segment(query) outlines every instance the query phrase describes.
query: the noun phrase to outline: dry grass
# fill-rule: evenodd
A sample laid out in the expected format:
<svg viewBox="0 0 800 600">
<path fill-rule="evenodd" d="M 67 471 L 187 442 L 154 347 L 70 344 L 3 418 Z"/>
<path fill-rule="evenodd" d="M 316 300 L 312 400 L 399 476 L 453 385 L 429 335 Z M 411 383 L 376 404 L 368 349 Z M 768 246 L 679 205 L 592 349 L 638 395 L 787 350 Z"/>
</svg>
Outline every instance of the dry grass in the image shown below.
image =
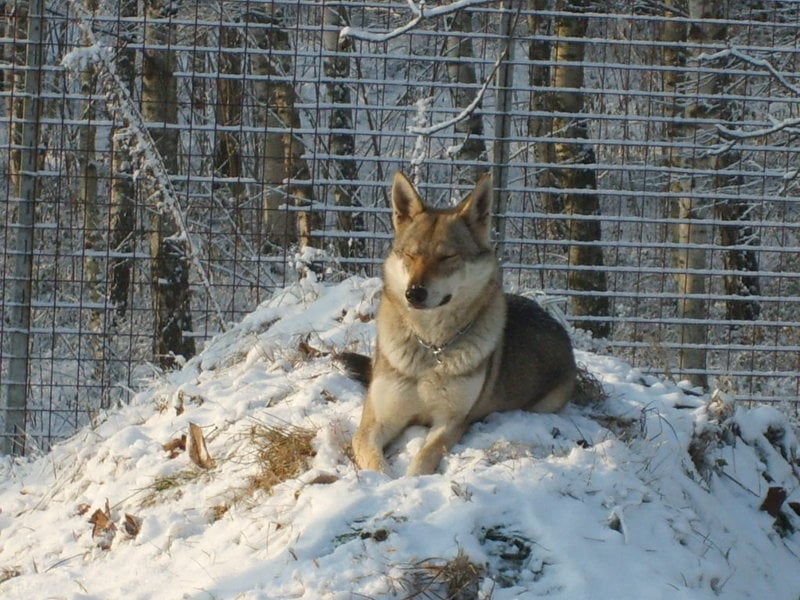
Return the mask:
<svg viewBox="0 0 800 600">
<path fill-rule="evenodd" d="M 12 567 L 10 568 L 0 568 L 0 584 L 11 579 L 19 576 L 23 573 L 16 567 Z"/>
<path fill-rule="evenodd" d="M 149 492 L 142 501 L 141 506 L 146 507 L 153 506 L 160 497 L 171 494 L 171 497 L 179 497 L 183 494 L 181 488 L 188 483 L 194 482 L 207 474 L 199 469 L 192 468 L 183 470 L 167 476 L 162 476 L 155 479 L 144 491 Z"/>
<path fill-rule="evenodd" d="M 402 598 L 408 600 L 424 599 L 429 600 L 475 600 L 478 596 L 480 585 L 484 570 L 480 565 L 474 564 L 463 551 L 459 550 L 458 554 L 452 559 L 445 561 L 430 559 L 421 562 L 409 568 L 407 574 L 398 582 L 407 595 Z"/>
<path fill-rule="evenodd" d="M 577 374 L 575 391 L 573 397 L 573 402 L 578 405 L 582 406 L 597 405 L 604 403 L 608 397 L 601 382 L 583 366 L 579 365 Z"/>
<path fill-rule="evenodd" d="M 296 477 L 309 468 L 311 461 L 316 453 L 312 444 L 317 432 L 313 429 L 299 427 L 287 424 L 273 425 L 259 423 L 251 427 L 247 435 L 248 441 L 254 449 L 258 472 L 251 477 L 248 492 L 260 490 L 269 493 L 276 485 Z"/>
<path fill-rule="evenodd" d="M 186 484 L 196 480 L 204 475 L 201 471 L 194 469 L 187 469 L 168 476 L 157 477 L 148 488 L 152 491 L 158 493 L 162 493 L 179 488 Z"/>
<path fill-rule="evenodd" d="M 712 457 L 714 453 L 713 451 L 721 445 L 722 441 L 722 431 L 717 427 L 709 426 L 694 432 L 688 448 L 688 452 L 698 474 L 708 483 L 710 483 L 710 478 L 715 471 L 725 465 L 713 461 Z"/>
<path fill-rule="evenodd" d="M 638 419 L 634 419 L 610 415 L 593 415 L 592 418 L 600 425 L 614 434 L 622 443 L 628 443 L 641 436 L 641 424 Z"/>
<path fill-rule="evenodd" d="M 230 508 L 230 505 L 226 503 L 221 503 L 211 506 L 209 509 L 209 518 L 211 522 L 215 522 L 223 518 Z"/>
</svg>

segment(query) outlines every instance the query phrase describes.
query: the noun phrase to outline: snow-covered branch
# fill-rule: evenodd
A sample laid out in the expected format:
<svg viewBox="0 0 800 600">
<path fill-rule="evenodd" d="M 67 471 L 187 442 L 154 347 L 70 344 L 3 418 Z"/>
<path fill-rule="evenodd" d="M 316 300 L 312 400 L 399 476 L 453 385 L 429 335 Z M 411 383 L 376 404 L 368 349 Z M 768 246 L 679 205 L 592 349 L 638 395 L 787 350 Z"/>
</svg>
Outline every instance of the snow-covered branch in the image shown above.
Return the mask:
<svg viewBox="0 0 800 600">
<path fill-rule="evenodd" d="M 446 5 L 430 8 L 426 7 L 426 0 L 421 0 L 417 3 L 412 0 L 406 0 L 414 17 L 406 23 L 388 32 L 377 32 L 351 27 L 344 27 L 340 32 L 340 40 L 355 39 L 376 43 L 383 42 L 399 37 L 416 28 L 419 23 L 427 19 L 432 19 L 459 11 L 469 7 L 490 3 L 497 0 L 458 0 Z"/>
<path fill-rule="evenodd" d="M 720 136 L 729 141 L 713 152 L 719 154 L 729 150 L 734 145 L 744 140 L 768 136 L 781 132 L 800 133 L 800 118 L 779 120 L 768 115 L 769 126 L 746 130 L 738 128 L 732 128 L 719 124 L 715 126 Z M 735 59 L 767 72 L 789 92 L 795 96 L 800 97 L 800 87 L 790 82 L 781 71 L 768 60 L 750 55 L 736 48 L 732 47 L 713 53 L 703 53 L 697 59 L 702 62 L 710 62 L 728 58 Z"/>
<path fill-rule="evenodd" d="M 415 134 L 423 136 L 428 136 L 454 125 L 468 118 L 480 105 L 487 90 L 491 84 L 498 69 L 507 56 L 507 52 L 505 49 L 495 62 L 491 71 L 473 100 L 460 112 L 450 119 L 425 127 L 413 126 L 409 127 L 409 132 Z"/>
<path fill-rule="evenodd" d="M 771 74 L 781 85 L 796 96 L 800 97 L 800 87 L 791 83 L 770 61 L 752 56 L 734 47 L 710 54 L 704 53 L 697 58 L 700 61 L 712 62 L 724 58 L 731 57 L 751 65 L 765 70 Z"/>
<path fill-rule="evenodd" d="M 737 141 L 767 136 L 783 131 L 787 131 L 796 134 L 800 134 L 800 118 L 777 120 L 772 117 L 768 117 L 771 123 L 771 126 L 750 130 L 732 129 L 721 125 L 717 125 L 717 129 L 721 137 L 731 140 Z"/>
</svg>

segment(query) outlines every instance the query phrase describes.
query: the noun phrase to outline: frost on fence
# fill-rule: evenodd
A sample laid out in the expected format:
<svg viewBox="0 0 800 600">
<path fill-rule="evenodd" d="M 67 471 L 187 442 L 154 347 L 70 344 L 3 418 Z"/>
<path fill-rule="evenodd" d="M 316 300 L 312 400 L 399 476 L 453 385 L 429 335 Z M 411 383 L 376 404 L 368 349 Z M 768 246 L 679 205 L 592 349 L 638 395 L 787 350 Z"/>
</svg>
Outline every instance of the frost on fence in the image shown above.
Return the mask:
<svg viewBox="0 0 800 600">
<path fill-rule="evenodd" d="M 199 345 L 301 274 L 333 280 L 355 273 L 376 276 L 391 233 L 387 183 L 398 168 L 410 172 L 431 204 L 448 205 L 471 188 L 476 174 L 490 169 L 496 178 L 498 246 L 508 287 L 537 290 L 565 300 L 561 307 L 586 344 L 621 356 L 647 371 L 725 391 L 741 399 L 777 402 L 800 400 L 798 377 L 800 270 L 797 197 L 800 107 L 800 54 L 796 42 L 800 5 L 695 2 L 687 15 L 674 4 L 612 4 L 601 13 L 583 0 L 514 2 L 467 0 L 450 3 L 283 0 L 206 3 L 56 1 L 48 3 L 41 44 L 31 43 L 21 19 L 28 3 L 6 2 L 3 22 L 7 44 L 2 65 L 5 160 L 2 213 L 2 410 L 8 407 L 9 364 L 23 333 L 28 339 L 23 375 L 29 448 L 46 446 L 112 406 L 167 366 L 180 364 Z M 24 213 L 16 211 L 21 176 L 36 186 L 30 244 L 23 241 Z M 30 322 L 15 328 L 8 319 L 15 306 L 13 280 L 30 282 Z M 20 169 L 21 128 L 33 131 L 36 161 Z M 31 276 L 15 277 L 13 264 L 27 251 Z M 168 328 L 183 345 L 159 346 L 157 340 Z M 26 97 L 40 109 L 22 118 Z M 184 312 L 163 312 L 173 298 Z M 26 57 L 37 49 L 41 68 Z"/>
</svg>

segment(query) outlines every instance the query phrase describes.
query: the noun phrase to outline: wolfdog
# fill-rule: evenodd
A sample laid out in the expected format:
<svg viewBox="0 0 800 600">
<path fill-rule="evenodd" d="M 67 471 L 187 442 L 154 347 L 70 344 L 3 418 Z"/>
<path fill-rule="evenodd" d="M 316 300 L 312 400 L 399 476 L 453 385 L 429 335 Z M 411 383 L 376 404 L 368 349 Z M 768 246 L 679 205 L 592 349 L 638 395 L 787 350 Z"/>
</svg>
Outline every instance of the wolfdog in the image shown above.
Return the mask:
<svg viewBox="0 0 800 600">
<path fill-rule="evenodd" d="M 492 184 L 488 173 L 479 179 L 472 192 L 452 209 L 431 208 L 425 204 L 409 180 L 401 173 L 395 174 L 391 194 L 395 235 L 392 248 L 383 265 L 383 290 L 377 314 L 377 343 L 372 361 L 358 354 L 341 355 L 340 360 L 354 376 L 369 384 L 360 424 L 352 440 L 355 457 L 360 468 L 387 472 L 384 448 L 412 424 L 430 427 L 423 446 L 407 468 L 407 475 L 433 474 L 445 453 L 460 440 L 470 424 L 494 412 L 523 409 L 538 412 L 555 412 L 562 408 L 573 392 L 577 371 L 570 340 L 566 330 L 533 300 L 503 292 L 499 265 L 490 242 L 492 198 Z"/>
</svg>

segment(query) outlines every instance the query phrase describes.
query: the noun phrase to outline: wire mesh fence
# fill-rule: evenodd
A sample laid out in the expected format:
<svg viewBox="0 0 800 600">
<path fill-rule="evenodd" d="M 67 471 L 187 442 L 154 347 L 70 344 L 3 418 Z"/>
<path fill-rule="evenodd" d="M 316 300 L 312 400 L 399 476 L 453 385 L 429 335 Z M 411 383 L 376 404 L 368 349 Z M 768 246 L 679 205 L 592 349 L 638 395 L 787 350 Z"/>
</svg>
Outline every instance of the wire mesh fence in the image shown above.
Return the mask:
<svg viewBox="0 0 800 600">
<path fill-rule="evenodd" d="M 559 299 L 570 322 L 585 332 L 582 344 L 623 357 L 641 369 L 752 401 L 795 403 L 800 399 L 800 278 L 797 191 L 800 145 L 800 1 L 642 2 L 567 0 L 421 2 L 297 0 L 203 2 L 6 0 L 2 24 L 2 214 L 1 431 L 6 452 L 42 449 L 131 395 L 145 381 L 193 356 L 207 339 L 247 313 L 272 292 L 305 274 L 334 280 L 354 273 L 376 275 L 391 236 L 387 183 L 396 169 L 410 174 L 430 203 L 445 206 L 468 191 L 479 173 L 492 170 L 496 192 L 496 236 L 508 288 L 541 289 Z"/>
</svg>

